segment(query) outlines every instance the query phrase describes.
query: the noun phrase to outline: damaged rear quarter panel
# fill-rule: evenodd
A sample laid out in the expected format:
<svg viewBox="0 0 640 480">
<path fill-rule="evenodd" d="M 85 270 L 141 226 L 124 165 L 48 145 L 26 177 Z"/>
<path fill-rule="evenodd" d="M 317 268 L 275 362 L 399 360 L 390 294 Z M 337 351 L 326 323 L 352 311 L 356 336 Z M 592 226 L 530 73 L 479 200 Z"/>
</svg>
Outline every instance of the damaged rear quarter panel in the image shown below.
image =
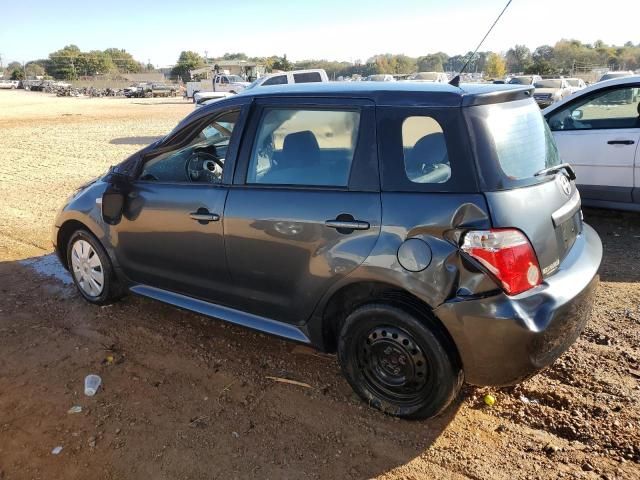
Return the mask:
<svg viewBox="0 0 640 480">
<path fill-rule="evenodd" d="M 471 229 L 489 229 L 491 225 L 485 198 L 482 194 L 461 194 L 388 192 L 382 194 L 383 213 L 381 234 L 372 252 L 362 265 L 348 277 L 346 284 L 356 281 L 377 281 L 393 284 L 408 291 L 434 308 L 453 297 L 483 296 L 498 289 L 497 285 L 472 262 L 461 256 L 457 243 L 463 233 Z M 432 258 L 430 264 L 421 272 L 412 272 L 404 269 L 397 259 L 397 251 L 404 241 L 414 238 L 420 239 L 430 247 Z"/>
</svg>

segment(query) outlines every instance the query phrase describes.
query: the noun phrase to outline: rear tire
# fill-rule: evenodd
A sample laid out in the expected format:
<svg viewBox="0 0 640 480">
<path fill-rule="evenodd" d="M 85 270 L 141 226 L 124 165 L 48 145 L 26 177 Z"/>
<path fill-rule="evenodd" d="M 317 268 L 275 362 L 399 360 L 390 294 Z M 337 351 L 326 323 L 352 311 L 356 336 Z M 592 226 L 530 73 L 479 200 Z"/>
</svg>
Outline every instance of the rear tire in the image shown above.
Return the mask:
<svg viewBox="0 0 640 480">
<path fill-rule="evenodd" d="M 83 298 L 92 304 L 103 305 L 112 303 L 122 297 L 124 292 L 114 273 L 113 267 L 107 254 L 100 242 L 88 231 L 81 229 L 72 234 L 67 245 L 67 264 L 75 284 Z"/>
<path fill-rule="evenodd" d="M 435 324 L 429 329 L 429 318 L 421 318 L 395 306 L 384 304 L 370 304 L 361 307 L 352 312 L 345 321 L 338 339 L 338 356 L 344 375 L 356 393 L 371 406 L 391 415 L 414 419 L 426 418 L 438 415 L 455 399 L 462 385 L 463 375 L 450 344 Z"/>
</svg>

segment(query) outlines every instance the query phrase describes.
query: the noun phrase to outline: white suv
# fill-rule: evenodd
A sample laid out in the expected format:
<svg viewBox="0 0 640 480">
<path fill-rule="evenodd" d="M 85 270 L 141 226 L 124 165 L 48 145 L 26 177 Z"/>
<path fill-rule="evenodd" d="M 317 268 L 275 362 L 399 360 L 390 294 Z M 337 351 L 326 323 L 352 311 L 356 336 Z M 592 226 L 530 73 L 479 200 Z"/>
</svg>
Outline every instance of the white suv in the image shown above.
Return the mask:
<svg viewBox="0 0 640 480">
<path fill-rule="evenodd" d="M 250 89 L 261 86 L 280 85 L 302 83 L 325 82 L 329 81 L 326 71 L 323 69 L 312 69 L 308 70 L 300 70 L 268 74 L 256 80 L 246 88 Z"/>
</svg>

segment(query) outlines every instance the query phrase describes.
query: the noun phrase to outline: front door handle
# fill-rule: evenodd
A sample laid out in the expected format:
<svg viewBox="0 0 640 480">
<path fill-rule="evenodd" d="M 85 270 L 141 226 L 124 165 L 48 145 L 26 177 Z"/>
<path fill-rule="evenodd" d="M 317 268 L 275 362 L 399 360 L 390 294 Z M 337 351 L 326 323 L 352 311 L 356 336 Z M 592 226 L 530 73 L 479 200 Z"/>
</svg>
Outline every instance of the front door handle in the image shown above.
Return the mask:
<svg viewBox="0 0 640 480">
<path fill-rule="evenodd" d="M 334 228 L 338 230 L 350 230 L 348 231 L 357 230 L 367 230 L 370 228 L 370 224 L 368 222 L 355 220 L 327 220 L 325 222 L 325 226 L 330 228 Z"/>
<path fill-rule="evenodd" d="M 610 145 L 632 145 L 636 142 L 632 140 L 611 140 L 607 142 Z"/>
<path fill-rule="evenodd" d="M 204 209 L 200 209 L 196 212 L 193 212 L 189 214 L 192 219 L 200 223 L 205 224 L 211 222 L 219 221 L 221 217 L 217 214 L 213 214 L 206 211 L 201 211 Z"/>
</svg>

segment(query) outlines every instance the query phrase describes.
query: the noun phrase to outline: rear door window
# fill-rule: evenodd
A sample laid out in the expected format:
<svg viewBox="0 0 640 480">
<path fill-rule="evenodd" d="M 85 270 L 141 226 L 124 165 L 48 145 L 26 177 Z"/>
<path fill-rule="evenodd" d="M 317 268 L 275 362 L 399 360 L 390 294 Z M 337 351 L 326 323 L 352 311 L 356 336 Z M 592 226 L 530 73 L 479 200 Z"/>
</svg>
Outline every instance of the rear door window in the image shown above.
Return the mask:
<svg viewBox="0 0 640 480">
<path fill-rule="evenodd" d="M 339 110 L 274 108 L 265 110 L 260 123 L 250 159 L 246 183 L 255 184 L 286 185 L 328 186 L 343 187 L 347 186 L 359 130 L 360 116 L 359 111 Z"/>
<path fill-rule="evenodd" d="M 262 84 L 265 86 L 274 85 L 287 84 L 287 76 L 285 75 L 280 75 L 269 78 Z"/>
</svg>

